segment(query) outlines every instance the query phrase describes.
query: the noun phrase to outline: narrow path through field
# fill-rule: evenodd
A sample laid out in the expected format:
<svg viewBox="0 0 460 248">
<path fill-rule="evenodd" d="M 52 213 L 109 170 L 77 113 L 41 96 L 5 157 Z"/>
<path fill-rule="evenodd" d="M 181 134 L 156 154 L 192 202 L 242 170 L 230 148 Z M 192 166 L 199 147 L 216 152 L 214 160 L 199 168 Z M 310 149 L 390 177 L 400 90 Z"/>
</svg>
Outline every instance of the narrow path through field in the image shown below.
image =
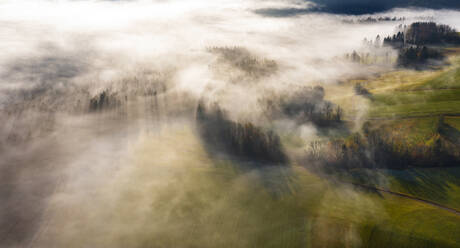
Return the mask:
<svg viewBox="0 0 460 248">
<path fill-rule="evenodd" d="M 373 190 L 386 193 L 413 200 L 433 206 L 441 209 L 446 210 L 459 216 L 460 216 L 460 211 L 456 209 L 445 206 L 432 201 L 427 200 L 423 199 L 410 195 L 398 192 L 390 191 L 391 190 L 376 187 L 357 183 L 351 183 L 352 185 L 367 189 Z"/>
</svg>

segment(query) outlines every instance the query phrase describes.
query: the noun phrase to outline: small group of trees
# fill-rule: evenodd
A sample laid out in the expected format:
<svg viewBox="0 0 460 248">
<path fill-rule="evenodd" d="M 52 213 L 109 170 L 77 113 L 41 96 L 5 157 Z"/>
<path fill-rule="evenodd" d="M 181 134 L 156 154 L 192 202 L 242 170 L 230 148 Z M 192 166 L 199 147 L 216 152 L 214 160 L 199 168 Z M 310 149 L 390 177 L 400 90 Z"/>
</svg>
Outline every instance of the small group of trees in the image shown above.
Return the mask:
<svg viewBox="0 0 460 248">
<path fill-rule="evenodd" d="M 133 103 L 137 101 L 152 105 L 148 107 L 156 108 L 162 96 L 169 90 L 168 86 L 168 82 L 170 75 L 165 73 L 159 73 L 150 71 L 146 71 L 132 77 L 126 77 L 116 81 L 111 82 L 106 88 L 96 94 L 92 93 L 92 89 L 86 87 L 83 91 L 84 95 L 81 100 L 82 104 L 79 104 L 82 110 L 86 111 L 88 110 L 92 112 L 96 111 L 100 111 L 113 109 L 117 109 L 123 112 L 121 107 L 126 107 L 129 102 Z"/>
<path fill-rule="evenodd" d="M 369 64 L 380 62 L 388 63 L 393 61 L 389 49 L 384 49 L 390 47 L 398 50 L 398 56 L 397 65 L 404 67 L 417 67 L 432 60 L 443 60 L 444 58 L 438 48 L 432 47 L 436 45 L 460 44 L 460 34 L 453 28 L 447 25 L 437 24 L 433 22 L 415 22 L 408 26 L 400 24 L 397 28 L 398 32 L 382 39 L 378 34 L 375 39 L 369 39 L 365 38 L 363 41 L 364 49 L 359 52 L 354 51 L 345 55 L 346 59 L 356 63 Z"/>
<path fill-rule="evenodd" d="M 398 33 L 393 35 L 394 36 L 389 36 L 384 38 L 383 43 L 384 46 L 388 46 L 392 47 L 396 49 L 400 49 L 404 47 L 405 43 L 404 34 L 404 32 L 399 31 Z"/>
<path fill-rule="evenodd" d="M 340 138 L 332 139 L 322 143 L 314 142 L 310 144 L 307 150 L 307 159 L 314 161 L 320 161 L 331 168 L 343 168 L 347 169 L 358 168 L 382 168 L 403 169 L 413 167 L 456 166 L 460 161 L 460 157 L 458 144 L 454 144 L 448 141 L 439 133 L 435 133 L 429 141 L 410 145 L 406 143 L 404 138 L 396 136 L 391 133 L 384 130 L 373 128 L 371 124 L 365 123 L 363 127 L 362 133 L 354 133 L 345 138 Z M 443 121 L 441 116 L 436 130 L 442 129 Z"/>
<path fill-rule="evenodd" d="M 102 92 L 90 99 L 89 106 L 89 110 L 92 111 L 98 111 L 106 109 L 110 109 L 113 108 L 118 107 L 121 105 L 121 101 L 116 97 L 116 94 L 111 94 L 106 90 L 102 91 Z"/>
<path fill-rule="evenodd" d="M 352 53 L 349 53 L 345 54 L 345 59 L 352 62 L 362 64 L 375 64 L 382 63 L 386 64 L 391 63 L 392 59 L 392 54 L 389 50 L 385 50 L 379 49 L 382 47 L 380 46 L 374 46 L 371 40 L 369 43 L 367 40 L 362 41 L 371 49 L 366 49 L 362 51 L 358 52 L 354 49 Z"/>
<path fill-rule="evenodd" d="M 427 45 L 455 44 L 460 44 L 460 36 L 458 32 L 453 28 L 447 25 L 437 24 L 434 22 L 415 22 L 408 27 L 404 27 L 402 31 L 400 31 L 395 35 L 384 38 L 384 45 L 391 46 L 398 49 L 408 45 L 424 46 Z"/>
<path fill-rule="evenodd" d="M 370 124 L 365 125 L 363 129 L 364 137 L 367 142 L 368 150 L 370 153 L 370 158 L 378 165 L 395 168 L 418 167 L 449 166 L 457 165 L 460 161 L 460 157 L 457 151 L 459 147 L 445 139 L 443 134 L 439 131 L 445 126 L 443 116 L 439 117 L 435 131 L 429 140 L 409 145 L 404 137 L 396 136 L 381 129 L 371 128 Z"/>
<path fill-rule="evenodd" d="M 380 36 L 381 35 L 377 35 L 375 39 L 375 40 L 364 38 L 363 43 L 365 46 L 378 48 L 382 46 L 382 40 Z"/>
<path fill-rule="evenodd" d="M 354 85 L 354 88 L 353 88 L 356 95 L 366 96 L 367 97 L 371 96 L 371 94 L 368 89 L 367 89 L 360 83 L 358 83 Z"/>
<path fill-rule="evenodd" d="M 406 43 L 410 44 L 419 45 L 419 46 L 424 45 L 450 44 L 460 44 L 460 37 L 455 29 L 447 25 L 437 24 L 433 22 L 415 22 L 417 23 L 412 23 L 406 31 L 405 37 Z"/>
<path fill-rule="evenodd" d="M 407 48 L 403 48 L 399 51 L 398 58 L 397 62 L 399 66 L 406 67 L 418 67 L 425 64 L 430 60 L 441 60 L 445 57 L 440 51 L 436 49 L 432 49 L 425 46 L 412 46 Z"/>
<path fill-rule="evenodd" d="M 250 76 L 256 77 L 260 77 L 269 75 L 277 71 L 278 67 L 276 61 L 268 59 L 261 59 L 251 54 L 246 48 L 240 47 L 212 47 L 207 49 L 212 53 L 219 55 L 221 62 L 227 63 L 234 67 L 239 69 L 246 73 Z"/>
<path fill-rule="evenodd" d="M 440 60 L 445 59 L 443 55 L 438 49 L 427 47 L 431 45 L 456 44 L 460 44 L 460 36 L 456 30 L 447 25 L 440 25 L 433 22 L 416 22 L 407 27 L 405 26 L 402 30 L 392 36 L 384 38 L 383 46 L 391 46 L 399 51 L 397 63 L 399 66 L 406 67 L 418 67 L 425 64 L 430 60 Z"/>
<path fill-rule="evenodd" d="M 356 63 L 358 63 L 362 62 L 362 57 L 366 56 L 368 55 L 364 55 L 360 56 L 356 51 L 355 49 L 351 54 L 348 54 L 348 52 L 345 56 L 346 59 Z"/>
<path fill-rule="evenodd" d="M 216 104 L 212 106 L 208 106 L 203 102 L 199 102 L 197 109 L 196 118 L 199 131 L 204 140 L 215 149 L 219 149 L 229 155 L 242 159 L 247 159 L 251 161 L 261 162 L 265 164 L 285 164 L 287 157 L 284 152 L 278 135 L 272 131 L 261 128 L 249 122 L 240 123 L 230 120 L 224 111 Z"/>
<path fill-rule="evenodd" d="M 269 114 L 272 119 L 282 118 L 287 117 L 291 119 L 294 119 L 301 123 L 307 122 L 311 122 L 319 126 L 330 126 L 336 124 L 341 123 L 344 114 L 343 110 L 340 106 L 336 105 L 331 102 L 324 99 L 325 93 L 323 87 L 319 86 L 312 87 L 304 87 L 288 95 L 282 96 L 279 100 L 279 102 L 270 102 Z"/>
</svg>

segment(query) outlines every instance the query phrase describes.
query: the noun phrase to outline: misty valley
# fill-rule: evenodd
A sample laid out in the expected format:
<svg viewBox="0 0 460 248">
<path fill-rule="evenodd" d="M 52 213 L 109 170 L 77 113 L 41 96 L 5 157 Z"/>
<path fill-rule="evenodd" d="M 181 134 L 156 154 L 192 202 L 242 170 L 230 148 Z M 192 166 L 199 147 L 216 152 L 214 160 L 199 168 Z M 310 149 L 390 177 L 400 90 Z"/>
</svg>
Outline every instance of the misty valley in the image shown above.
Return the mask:
<svg viewBox="0 0 460 248">
<path fill-rule="evenodd" d="M 0 177 L 0 248 L 87 248 L 330 247 L 460 247 L 460 5 L 455 1 L 419 1 L 247 0 L 183 0 L 83 1 L 0 0 Z"/>
</svg>

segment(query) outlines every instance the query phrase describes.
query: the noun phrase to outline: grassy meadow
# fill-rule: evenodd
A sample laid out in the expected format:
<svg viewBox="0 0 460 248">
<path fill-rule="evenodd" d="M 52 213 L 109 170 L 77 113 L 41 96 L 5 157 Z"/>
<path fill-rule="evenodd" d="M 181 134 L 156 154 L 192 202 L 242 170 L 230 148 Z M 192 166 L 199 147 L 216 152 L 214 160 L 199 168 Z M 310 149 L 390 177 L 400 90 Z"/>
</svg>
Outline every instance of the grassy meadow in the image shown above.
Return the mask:
<svg viewBox="0 0 460 248">
<path fill-rule="evenodd" d="M 439 135 L 439 116 L 444 115 L 444 126 L 448 128 L 450 132 L 444 134 L 448 140 L 457 140 L 460 130 L 460 98 L 460 58 L 458 49 L 450 49 L 449 54 L 449 64 L 438 70 L 431 70 L 421 71 L 400 69 L 366 79 L 356 79 L 328 88 L 326 98 L 343 107 L 347 119 L 367 121 L 374 128 L 389 134 L 395 140 L 406 147 L 431 146 L 433 142 Z M 435 214 L 438 210 L 431 209 L 424 204 L 390 195 L 367 192 L 358 193 L 373 198 L 375 202 L 379 202 L 384 209 L 386 214 L 382 221 L 374 226 L 362 230 L 373 238 L 365 245 L 371 247 L 442 247 L 455 244 L 455 238 L 446 238 L 444 243 L 430 243 L 430 237 L 441 237 L 453 230 L 457 230 L 458 217 L 445 212 L 440 215 Z M 341 181 L 357 183 L 382 188 L 427 200 L 455 209 L 460 210 L 460 170 L 456 167 L 450 168 L 417 168 L 400 170 L 378 169 L 356 169 L 346 172 L 340 176 Z M 354 86 L 359 83 L 369 91 L 369 95 L 357 95 L 354 91 Z M 435 223 L 443 219 L 446 223 L 433 230 Z M 329 212 L 336 213 L 338 209 Z M 341 201 L 339 196 L 336 203 Z M 373 233 L 376 229 L 378 234 Z"/>
<path fill-rule="evenodd" d="M 371 104 L 369 115 L 370 118 L 405 118 L 446 114 L 456 115 L 460 113 L 460 57 L 454 56 L 448 60 L 450 64 L 446 68 L 435 71 L 399 71 L 383 75 L 375 79 L 368 82 L 361 82 L 370 92 L 369 100 Z"/>
<path fill-rule="evenodd" d="M 459 247 L 460 216 L 439 208 L 416 201 L 382 193 L 360 189 L 348 184 L 335 181 L 314 173 L 305 168 L 294 164 L 284 167 L 260 167 L 256 169 L 250 164 L 219 158 L 205 149 L 192 129 L 184 127 L 159 136 L 143 138 L 134 153 L 138 154 L 132 166 L 123 168 L 106 183 L 90 194 L 92 199 L 77 205 L 70 203 L 51 212 L 57 213 L 51 220 L 58 229 L 49 231 L 59 233 L 57 243 L 63 247 L 82 247 L 85 243 L 109 247 L 116 244 L 126 247 Z M 114 189 L 122 194 L 111 194 Z"/>
<path fill-rule="evenodd" d="M 458 50 L 452 50 L 447 65 L 437 70 L 427 70 L 423 71 L 400 69 L 372 77 L 363 79 L 354 79 L 338 85 L 328 87 L 326 98 L 341 106 L 345 109 L 345 116 L 350 119 L 362 118 L 364 114 L 366 119 L 397 119 L 436 116 L 441 114 L 452 115 L 460 114 L 460 56 Z M 369 91 L 369 95 L 365 96 L 358 96 L 354 91 L 355 84 L 360 84 Z"/>
</svg>

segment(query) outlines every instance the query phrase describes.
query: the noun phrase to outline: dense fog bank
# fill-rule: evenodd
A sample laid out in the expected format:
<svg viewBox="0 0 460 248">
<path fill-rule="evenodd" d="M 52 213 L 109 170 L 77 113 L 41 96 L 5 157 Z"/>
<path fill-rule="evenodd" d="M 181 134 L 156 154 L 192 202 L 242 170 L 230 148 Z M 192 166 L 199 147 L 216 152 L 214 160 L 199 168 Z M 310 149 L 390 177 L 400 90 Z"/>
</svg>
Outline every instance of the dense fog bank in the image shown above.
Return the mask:
<svg viewBox="0 0 460 248">
<path fill-rule="evenodd" d="M 198 103 L 214 104 L 225 111 L 226 123 L 240 133 L 253 131 L 269 144 L 274 144 L 277 157 L 267 159 L 285 163 L 287 159 L 277 137 L 257 130 L 295 130 L 302 139 L 316 135 L 315 123 L 335 123 L 342 119 L 340 110 L 322 97 L 314 97 L 311 115 L 295 112 L 296 104 L 321 91 L 321 86 L 335 84 L 350 78 L 361 77 L 394 69 L 393 63 L 362 65 L 346 59 L 344 55 L 363 48 L 363 38 L 374 39 L 378 35 L 393 35 L 396 26 L 427 18 L 460 28 L 459 12 L 451 10 L 425 10 L 397 9 L 374 15 L 398 17 L 397 21 L 368 23 L 348 21 L 369 16 L 345 16 L 317 12 L 280 18 L 260 14 L 257 10 L 267 8 L 309 8 L 311 4 L 298 1 L 83 1 L 0 1 L 0 122 L 0 176 L 1 182 L 0 205 L 0 247 L 78 247 L 76 239 L 83 236 L 89 246 L 127 247 L 117 240 L 129 235 L 127 245 L 138 245 L 128 229 L 138 230 L 145 241 L 149 232 L 162 234 L 161 225 L 174 229 L 184 221 L 189 229 L 194 227 L 185 216 L 170 224 L 164 215 L 183 205 L 173 204 L 189 198 L 179 182 L 184 178 L 186 185 L 193 188 L 194 178 L 185 174 L 190 170 L 210 166 L 213 162 L 204 140 L 196 126 Z M 228 205 L 235 209 L 242 207 L 226 199 L 207 194 L 205 199 L 194 199 L 201 204 L 209 199 L 217 201 L 206 214 L 214 216 Z M 230 193 L 239 192 L 237 188 L 260 176 L 258 171 L 232 178 Z M 114 214 L 130 212 L 109 222 L 114 229 L 99 226 Z M 158 223 L 141 232 L 149 224 L 140 220 L 149 216 Z M 331 111 L 324 115 L 315 104 L 322 106 L 330 105 Z M 161 204 L 162 199 L 172 202 L 171 209 Z M 149 215 L 152 206 L 160 209 L 157 214 Z M 264 144 L 263 153 L 273 148 Z M 254 125 L 244 128 L 239 122 Z M 394 53 L 393 49 L 385 47 L 387 53 Z M 154 177 L 148 181 L 142 173 Z M 262 161 L 267 160 L 261 153 Z"/>
</svg>

